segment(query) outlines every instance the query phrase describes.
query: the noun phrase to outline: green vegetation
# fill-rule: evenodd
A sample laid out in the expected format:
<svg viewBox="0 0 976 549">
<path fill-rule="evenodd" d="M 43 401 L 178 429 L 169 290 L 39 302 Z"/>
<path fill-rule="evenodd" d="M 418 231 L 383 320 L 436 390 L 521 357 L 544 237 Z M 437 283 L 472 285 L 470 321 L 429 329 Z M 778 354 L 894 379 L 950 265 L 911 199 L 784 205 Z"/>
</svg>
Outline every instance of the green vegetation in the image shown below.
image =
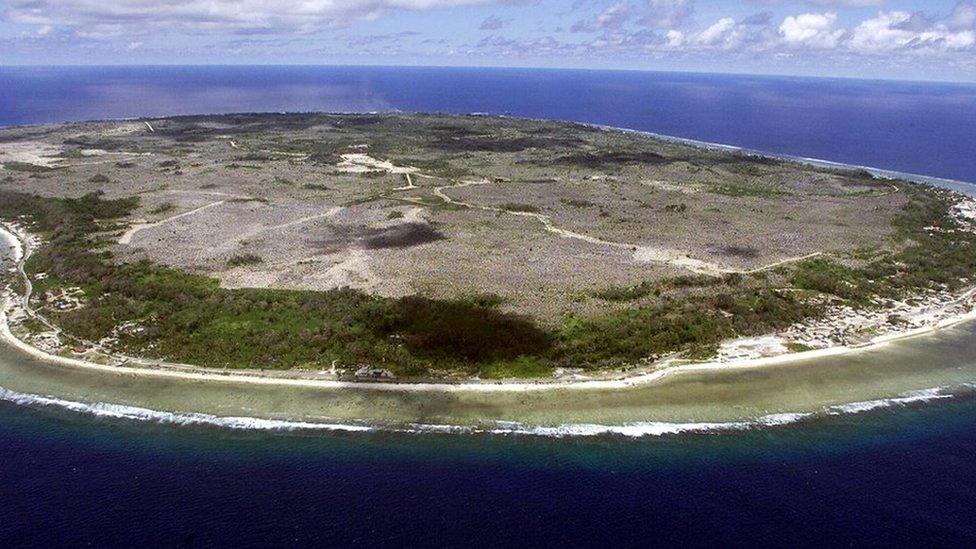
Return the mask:
<svg viewBox="0 0 976 549">
<path fill-rule="evenodd" d="M 227 266 L 234 267 L 252 265 L 263 263 L 263 258 L 254 254 L 246 254 L 236 255 L 229 258 L 227 262 Z"/>
<path fill-rule="evenodd" d="M 88 182 L 92 183 L 101 184 L 105 184 L 110 182 L 109 178 L 103 174 L 99 173 L 89 178 Z"/>
<path fill-rule="evenodd" d="M 561 202 L 566 205 L 573 207 L 580 208 L 586 208 L 595 206 L 596 204 L 590 201 L 586 200 L 566 199 L 562 199 Z"/>
<path fill-rule="evenodd" d="M 539 208 L 535 206 L 527 204 L 515 203 L 504 203 L 499 206 L 501 209 L 514 212 L 535 213 L 541 212 Z"/>
<path fill-rule="evenodd" d="M 796 342 L 790 342 L 786 344 L 786 348 L 791 352 L 804 352 L 812 350 L 810 346 L 800 343 Z"/>
<path fill-rule="evenodd" d="M 126 319 L 139 322 L 145 330 L 122 335 L 119 347 L 128 352 L 209 366 L 281 368 L 322 367 L 336 360 L 348 365 L 367 363 L 388 368 L 401 375 L 423 376 L 431 372 L 455 369 L 492 376 L 541 375 L 556 365 L 599 367 L 629 363 L 645 357 L 685 349 L 702 357 L 723 338 L 781 328 L 815 312 L 811 306 L 771 290 L 749 290 L 715 296 L 690 296 L 592 319 L 570 318 L 556 331 L 547 331 L 529 319 L 499 311 L 499 296 L 479 295 L 457 300 L 433 300 L 421 297 L 383 298 L 348 289 L 323 292 L 221 288 L 213 279 L 145 263 L 116 265 L 92 248 L 95 237 L 114 226 L 101 224 L 94 219 L 117 219 L 137 206 L 134 199 L 106 201 L 95 195 L 73 200 L 45 200 L 19 193 L 4 193 L 0 216 L 29 211 L 50 241 L 31 260 L 29 270 L 49 272 L 49 284 L 81 285 L 86 291 L 90 305 L 76 311 L 49 313 L 69 334 L 90 340 L 101 339 Z M 666 288 L 690 288 L 728 282 L 701 277 L 684 277 L 667 281 Z M 241 255 L 243 263 L 254 260 Z"/>
<path fill-rule="evenodd" d="M 976 234 L 960 229 L 958 222 L 949 214 L 953 199 L 945 192 L 911 187 L 903 191 L 912 194 L 912 200 L 896 220 L 895 244 L 902 246 L 899 251 L 887 254 L 877 253 L 867 254 L 859 249 L 851 255 L 859 260 L 872 259 L 861 266 L 846 266 L 836 262 L 820 258 L 807 260 L 795 266 L 792 281 L 794 287 L 811 290 L 838 297 L 856 304 L 867 304 L 877 297 L 904 297 L 921 289 L 948 289 L 954 291 L 963 289 L 976 272 Z"/>
<path fill-rule="evenodd" d="M 660 295 L 660 288 L 658 284 L 645 281 L 633 286 L 623 287 L 618 286 L 604 289 L 592 294 L 597 298 L 607 301 L 622 302 L 634 301 L 649 295 L 656 291 Z"/>
<path fill-rule="evenodd" d="M 594 152 L 577 152 L 555 159 L 556 163 L 584 168 L 590 168 L 605 169 L 618 166 L 622 164 L 650 164 L 654 165 L 667 164 L 674 161 L 655 152 L 640 150 L 633 151 L 621 150 L 603 150 Z"/>
<path fill-rule="evenodd" d="M 0 216 L 9 217 L 28 212 L 49 242 L 30 259 L 29 271 L 49 273 L 46 285 L 81 285 L 89 298 L 89 305 L 76 311 L 47 313 L 69 334 L 93 341 L 108 336 L 121 321 L 134 320 L 145 326 L 144 331 L 122 335 L 119 347 L 127 352 L 208 366 L 278 368 L 323 367 L 335 359 L 346 365 L 371 364 L 388 368 L 402 375 L 423 375 L 433 370 L 456 369 L 475 372 L 484 364 L 520 364 L 519 357 L 543 355 L 551 345 L 550 336 L 528 319 L 496 310 L 499 297 L 478 295 L 467 299 L 438 301 L 419 297 L 396 299 L 377 297 L 346 289 L 323 292 L 276 290 L 223 290 L 214 279 L 144 263 L 116 265 L 94 245 L 101 233 L 117 228 L 113 220 L 130 213 L 137 205 L 136 199 L 105 201 L 95 193 L 79 199 L 47 199 L 22 193 L 0 192 Z"/>
<path fill-rule="evenodd" d="M 29 173 L 48 173 L 56 170 L 60 168 L 51 167 L 30 163 L 15 161 L 9 161 L 2 164 L 4 168 L 8 170 Z"/>
<path fill-rule="evenodd" d="M 750 183 L 740 182 L 735 183 L 727 183 L 715 184 L 710 186 L 710 192 L 717 194 L 734 197 L 767 198 L 775 198 L 789 195 L 790 193 L 777 189 L 773 189 Z"/>
<path fill-rule="evenodd" d="M 821 313 L 820 308 L 800 300 L 790 293 L 767 289 L 757 289 L 703 296 L 690 296 L 667 301 L 661 304 L 625 310 L 594 319 L 569 318 L 560 329 L 557 361 L 578 366 L 599 367 L 630 364 L 648 357 L 660 356 L 683 350 L 689 358 L 704 358 L 712 355 L 720 341 L 733 337 L 763 334 L 783 329 L 796 322 Z"/>
<path fill-rule="evenodd" d="M 176 206 L 171 202 L 165 202 L 156 206 L 149 210 L 149 214 L 157 215 L 169 212 L 175 209 Z"/>
<path fill-rule="evenodd" d="M 138 207 L 138 199 L 106 200 L 97 193 L 74 199 L 56 199 L 0 190 L 0 218 L 29 214 L 47 242 L 30 260 L 29 272 L 47 272 L 37 290 L 79 285 L 86 292 L 86 306 L 74 311 L 44 311 L 69 334 L 94 341 L 107 337 L 123 322 L 135 322 L 144 329 L 120 334 L 118 349 L 127 353 L 208 366 L 235 368 L 327 368 L 334 360 L 346 368 L 366 364 L 416 378 L 450 371 L 487 377 L 544 376 L 557 367 L 598 369 L 627 366 L 649 358 L 675 354 L 691 358 L 708 357 L 725 338 L 764 334 L 824 313 L 827 300 L 870 307 L 881 297 L 906 297 L 921 289 L 962 289 L 976 272 L 976 235 L 962 230 L 947 213 L 952 196 L 926 187 L 902 187 L 908 205 L 895 221 L 896 235 L 875 247 L 802 261 L 761 273 L 720 276 L 683 276 L 603 289 L 581 299 L 583 313 L 539 320 L 515 314 L 499 295 L 478 295 L 449 299 L 419 297 L 387 298 L 345 288 L 323 292 L 270 289 L 224 289 L 212 278 L 143 262 L 122 264 L 105 251 L 109 236 L 121 230 L 120 219 Z M 273 127 L 308 124 L 342 129 L 367 125 L 385 128 L 369 144 L 369 154 L 403 165 L 418 166 L 427 173 L 452 178 L 493 164 L 482 161 L 488 153 L 517 157 L 508 168 L 478 174 L 516 183 L 553 181 L 538 163 L 553 142 L 568 149 L 550 153 L 544 160 L 571 173 L 580 167 L 652 175 L 657 166 L 685 170 L 680 148 L 659 147 L 659 153 L 624 147 L 610 152 L 600 143 L 580 147 L 556 130 L 514 133 L 497 121 L 498 136 L 477 128 L 443 125 L 401 137 L 396 119 L 369 116 L 333 118 L 326 115 L 309 118 L 276 118 Z M 715 193 L 734 197 L 773 198 L 789 194 L 767 183 L 760 184 L 744 178 L 787 169 L 741 156 L 724 163 L 719 153 L 701 152 L 693 181 Z M 401 219 L 407 203 L 436 209 L 463 209 L 431 194 L 374 194 L 389 181 L 373 181 L 357 194 L 345 194 L 348 174 L 335 177 L 334 193 L 353 204 L 382 200 L 389 220 Z M 322 141 L 280 138 L 274 149 L 310 155 L 311 162 L 332 165 L 359 140 L 349 136 L 325 137 Z M 600 204 L 581 199 L 561 199 L 563 206 L 595 209 L 575 214 L 582 218 L 601 216 L 603 228 L 623 219 L 606 197 L 625 179 L 616 175 L 585 190 Z M 657 209 L 645 214 L 681 224 L 717 199 L 658 192 L 662 200 L 640 205 Z M 757 256 L 763 244 L 742 238 L 743 245 L 708 248 L 709 253 L 746 258 Z M 169 129 L 174 137 L 189 142 L 211 138 L 212 128 Z M 535 165 L 540 178 L 523 181 L 509 168 L 524 161 Z M 227 259 L 228 268 L 260 264 L 260 256 L 243 252 Z M 297 183 L 269 173 L 259 179 L 267 185 L 299 185 L 310 176 L 296 176 Z M 539 213 L 540 207 L 511 201 L 498 207 L 513 212 Z M 272 159 L 268 154 L 247 154 L 235 160 L 263 163 Z M 181 164 L 173 158 L 156 164 L 163 171 L 178 170 Z M 157 216 L 176 208 L 167 201 L 148 210 Z M 496 200 L 534 200 L 525 194 L 509 194 Z M 42 174 L 52 169 L 32 166 L 19 170 Z M 302 187 L 325 192 L 327 186 L 308 182 Z M 731 182 L 703 183 L 731 174 Z M 109 179 L 99 174 L 88 181 L 102 184 Z M 424 155 L 432 150 L 446 153 L 433 159 Z M 875 226 L 887 229 L 887 216 Z M 660 208 L 679 215 L 659 215 Z M 266 199 L 231 199 L 236 202 Z"/>
<path fill-rule="evenodd" d="M 736 286 L 743 277 L 735 272 L 722 277 L 717 277 L 702 275 L 688 275 L 674 277 L 657 282 L 644 281 L 636 285 L 623 287 L 616 286 L 604 289 L 593 294 L 596 298 L 608 301 L 617 301 L 621 302 L 634 301 L 650 295 L 660 296 L 662 292 L 673 289 L 700 288 L 719 285 L 724 283 L 730 286 Z"/>
<path fill-rule="evenodd" d="M 61 151 L 58 155 L 60 158 L 69 159 L 81 159 L 86 157 L 86 156 L 81 149 L 74 148 L 70 148 Z"/>
</svg>

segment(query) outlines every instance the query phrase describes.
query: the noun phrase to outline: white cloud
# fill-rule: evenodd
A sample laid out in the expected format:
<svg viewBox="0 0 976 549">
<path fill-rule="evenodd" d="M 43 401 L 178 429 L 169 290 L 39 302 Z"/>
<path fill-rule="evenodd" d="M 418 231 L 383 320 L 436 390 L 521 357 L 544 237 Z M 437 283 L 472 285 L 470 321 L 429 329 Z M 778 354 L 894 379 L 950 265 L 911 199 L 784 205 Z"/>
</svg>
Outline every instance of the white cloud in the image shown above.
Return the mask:
<svg viewBox="0 0 976 549">
<path fill-rule="evenodd" d="M 624 21 L 629 17 L 629 12 L 630 6 L 628 0 L 622 0 L 610 6 L 596 17 L 595 23 L 595 27 L 599 29 L 614 28 L 619 28 Z"/>
<path fill-rule="evenodd" d="M 647 0 L 647 14 L 638 23 L 649 27 L 661 29 L 674 29 L 681 26 L 690 18 L 694 11 L 695 0 Z"/>
<path fill-rule="evenodd" d="M 680 31 L 674 29 L 667 31 L 666 36 L 666 43 L 667 47 L 672 48 L 678 48 L 682 46 L 685 42 L 685 38 L 684 34 Z"/>
<path fill-rule="evenodd" d="M 954 31 L 972 30 L 976 29 L 976 5 L 967 0 L 961 0 L 955 7 L 953 11 L 949 16 L 946 21 L 947 28 Z"/>
<path fill-rule="evenodd" d="M 731 18 L 723 18 L 718 21 L 695 36 L 693 40 L 697 45 L 709 46 L 727 50 L 738 49 L 746 43 L 749 33 L 747 28 L 737 23 L 735 19 Z"/>
<path fill-rule="evenodd" d="M 877 6 L 885 4 L 889 1 L 887 0 L 807 0 L 809 3 L 819 5 L 826 5 L 846 7 L 864 7 Z"/>
<path fill-rule="evenodd" d="M 359 19 L 373 18 L 392 10 L 423 10 L 500 3 L 504 0 L 121 0 L 103 1 L 81 0 L 8 0 L 3 15 L 4 20 L 15 23 L 63 26 L 86 27 L 85 33 L 91 35 L 114 34 L 104 29 L 122 28 L 166 27 L 207 31 L 227 31 L 254 32 L 286 30 L 308 32 L 324 26 L 340 25 Z"/>
<path fill-rule="evenodd" d="M 976 44 L 976 33 L 973 29 L 953 31 L 944 23 L 919 25 L 913 14 L 902 11 L 880 12 L 876 17 L 863 21 L 853 30 L 849 45 L 852 50 L 869 53 L 889 52 L 899 50 L 932 51 L 961 50 L 971 48 Z"/>
<path fill-rule="evenodd" d="M 836 29 L 837 14 L 832 12 L 819 14 L 809 13 L 786 17 L 778 29 L 783 42 L 790 47 L 803 47 L 825 49 L 831 49 L 836 48 L 846 32 L 842 29 Z"/>
<path fill-rule="evenodd" d="M 629 0 L 620 0 L 606 8 L 592 20 L 588 21 L 587 20 L 579 21 L 571 27 L 571 32 L 594 32 L 600 30 L 619 29 L 629 17 L 630 9 Z"/>
</svg>

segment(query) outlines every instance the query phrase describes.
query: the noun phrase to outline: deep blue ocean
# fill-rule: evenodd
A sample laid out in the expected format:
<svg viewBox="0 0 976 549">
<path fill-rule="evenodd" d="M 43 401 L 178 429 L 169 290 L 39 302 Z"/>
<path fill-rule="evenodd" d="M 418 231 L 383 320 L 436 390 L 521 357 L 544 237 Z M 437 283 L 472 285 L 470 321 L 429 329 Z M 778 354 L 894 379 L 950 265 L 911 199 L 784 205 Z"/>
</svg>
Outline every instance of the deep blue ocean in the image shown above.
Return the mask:
<svg viewBox="0 0 976 549">
<path fill-rule="evenodd" d="M 971 396 L 768 428 L 635 439 L 382 433 L 272 433 L 106 419 L 52 408 L 23 407 L 0 401 L 0 546 L 450 546 L 973 546 L 976 542 L 976 397 Z M 0 125 L 191 113 L 247 111 L 403 111 L 484 112 L 605 124 L 773 152 L 976 182 L 976 86 L 970 85 L 626 72 L 413 68 L 201 67 L 115 67 L 111 68 L 0 68 Z"/>
<path fill-rule="evenodd" d="M 0 402 L 0 538 L 5 546 L 288 546 L 639 547 L 667 545 L 686 547 L 908 546 L 971 547 L 976 541 L 976 397 L 909 406 L 787 426 L 730 433 L 690 434 L 639 439 L 370 433 L 314 434 L 251 432 L 106 420 L 55 409 L 37 409 Z"/>
<path fill-rule="evenodd" d="M 93 119 L 223 112 L 338 111 L 384 111 L 391 110 L 464 113 L 481 112 L 602 124 L 754 149 L 967 181 L 976 181 L 976 84 L 934 84 L 930 83 L 614 71 L 383 67 L 149 67 L 37 68 L 0 67 L 0 126 Z"/>
</svg>

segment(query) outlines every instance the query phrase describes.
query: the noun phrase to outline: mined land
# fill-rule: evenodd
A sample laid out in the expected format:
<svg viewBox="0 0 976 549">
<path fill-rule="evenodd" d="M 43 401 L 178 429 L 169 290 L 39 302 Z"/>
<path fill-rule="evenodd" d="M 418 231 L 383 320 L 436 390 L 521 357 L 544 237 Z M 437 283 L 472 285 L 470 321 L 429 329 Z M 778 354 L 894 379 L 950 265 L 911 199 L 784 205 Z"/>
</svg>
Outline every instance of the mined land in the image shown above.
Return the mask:
<svg viewBox="0 0 976 549">
<path fill-rule="evenodd" d="M 34 284 L 33 309 L 49 324 L 45 340 L 53 351 L 139 356 L 208 367 L 329 370 L 339 377 L 541 377 L 643 367 L 665 358 L 704 358 L 742 355 L 752 344 L 730 349 L 727 343 L 774 333 L 782 350 L 800 350 L 863 340 L 913 320 L 906 312 L 953 300 L 967 290 L 976 265 L 971 203 L 947 191 L 873 176 L 863 171 L 829 169 L 575 124 L 475 116 L 417 115 L 244 114 L 0 129 L 0 220 L 17 224 L 40 239 L 25 269 Z M 849 321 L 841 333 L 825 332 L 822 323 L 841 311 Z M 42 327 L 26 318 L 24 332 L 45 332 Z"/>
</svg>

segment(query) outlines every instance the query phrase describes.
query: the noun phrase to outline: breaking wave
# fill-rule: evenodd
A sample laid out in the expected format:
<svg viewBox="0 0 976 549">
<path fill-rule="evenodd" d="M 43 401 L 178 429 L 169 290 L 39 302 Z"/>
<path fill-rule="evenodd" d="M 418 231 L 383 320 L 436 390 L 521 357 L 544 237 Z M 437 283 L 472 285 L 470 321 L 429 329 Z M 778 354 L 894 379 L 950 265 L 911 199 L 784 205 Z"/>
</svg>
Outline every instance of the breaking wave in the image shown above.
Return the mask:
<svg viewBox="0 0 976 549">
<path fill-rule="evenodd" d="M 834 415 L 859 413 L 877 409 L 900 405 L 904 405 L 941 399 L 951 398 L 955 396 L 939 388 L 921 390 L 907 392 L 897 397 L 891 398 L 857 402 L 847 404 L 828 407 L 825 412 Z"/>
<path fill-rule="evenodd" d="M 266 419 L 249 417 L 225 417 L 208 414 L 168 412 L 132 406 L 106 403 L 85 403 L 44 396 L 12 391 L 0 387 L 0 400 L 27 406 L 60 408 L 74 412 L 83 413 L 106 418 L 154 422 L 164 424 L 187 425 L 213 425 L 232 429 L 255 430 L 298 430 L 367 431 L 373 428 L 363 425 L 324 423 Z"/>
<path fill-rule="evenodd" d="M 20 405 L 44 408 L 51 407 L 111 419 L 141 421 L 182 426 L 210 426 L 238 430 L 275 431 L 312 431 L 357 432 L 384 431 L 404 433 L 418 433 L 520 435 L 558 438 L 573 437 L 618 436 L 629 438 L 674 435 L 685 433 L 716 433 L 748 430 L 788 425 L 812 418 L 836 415 L 856 414 L 883 408 L 950 398 L 956 395 L 941 388 L 936 388 L 907 392 L 892 398 L 864 401 L 825 407 L 819 412 L 769 414 L 750 420 L 726 422 L 634 422 L 618 425 L 585 424 L 537 425 L 501 421 L 486 425 L 472 426 L 425 424 L 382 424 L 322 422 L 223 416 L 209 414 L 160 411 L 133 406 L 105 403 L 86 403 L 47 396 L 18 392 L 0 388 L 0 400 Z"/>
</svg>

